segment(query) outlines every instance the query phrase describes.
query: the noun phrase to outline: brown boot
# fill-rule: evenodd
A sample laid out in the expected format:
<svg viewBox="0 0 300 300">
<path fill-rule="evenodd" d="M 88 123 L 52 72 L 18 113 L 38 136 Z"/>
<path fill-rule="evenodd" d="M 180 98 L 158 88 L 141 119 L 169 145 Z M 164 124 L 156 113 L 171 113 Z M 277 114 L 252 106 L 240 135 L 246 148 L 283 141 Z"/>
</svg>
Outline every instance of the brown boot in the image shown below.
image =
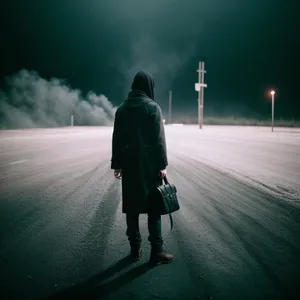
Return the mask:
<svg viewBox="0 0 300 300">
<path fill-rule="evenodd" d="M 167 253 L 163 251 L 155 253 L 151 253 L 150 259 L 149 262 L 150 264 L 155 265 L 165 264 L 173 262 L 174 258 L 175 257 L 171 254 Z"/>
<path fill-rule="evenodd" d="M 142 252 L 141 248 L 131 248 L 131 255 L 132 261 L 137 262 L 135 261 L 139 261 L 142 255 Z"/>
</svg>

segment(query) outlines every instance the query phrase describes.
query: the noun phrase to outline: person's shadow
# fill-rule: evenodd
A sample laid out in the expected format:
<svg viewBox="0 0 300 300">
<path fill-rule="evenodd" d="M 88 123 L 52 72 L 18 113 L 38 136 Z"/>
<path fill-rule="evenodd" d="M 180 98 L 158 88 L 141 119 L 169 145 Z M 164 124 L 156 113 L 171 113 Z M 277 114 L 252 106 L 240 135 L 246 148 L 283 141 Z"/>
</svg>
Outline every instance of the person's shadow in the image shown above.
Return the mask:
<svg viewBox="0 0 300 300">
<path fill-rule="evenodd" d="M 148 263 L 148 262 L 138 266 L 136 268 L 132 269 L 126 273 L 107 283 L 100 283 L 112 276 L 121 271 L 133 263 L 130 256 L 126 256 L 115 264 L 104 271 L 85 282 L 76 286 L 71 287 L 68 289 L 58 293 L 42 299 L 46 300 L 67 299 L 101 299 L 109 295 L 113 292 L 116 292 L 118 289 L 127 284 L 136 278 L 150 270 L 153 266 Z"/>
</svg>

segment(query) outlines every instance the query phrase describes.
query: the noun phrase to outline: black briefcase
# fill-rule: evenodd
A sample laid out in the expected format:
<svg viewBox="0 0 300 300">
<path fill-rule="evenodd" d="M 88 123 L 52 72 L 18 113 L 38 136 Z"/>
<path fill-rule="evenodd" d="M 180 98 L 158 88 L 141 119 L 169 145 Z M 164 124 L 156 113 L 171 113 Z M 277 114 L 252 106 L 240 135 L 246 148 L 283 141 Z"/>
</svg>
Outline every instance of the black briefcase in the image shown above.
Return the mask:
<svg viewBox="0 0 300 300">
<path fill-rule="evenodd" d="M 173 222 L 171 214 L 172 213 L 179 210 L 180 208 L 177 196 L 177 189 L 175 185 L 168 182 L 166 175 L 163 179 L 159 178 L 157 182 L 157 186 L 151 198 L 150 205 L 150 211 L 156 213 L 160 215 L 164 215 L 169 214 L 171 225 L 171 230 L 173 227 Z"/>
</svg>

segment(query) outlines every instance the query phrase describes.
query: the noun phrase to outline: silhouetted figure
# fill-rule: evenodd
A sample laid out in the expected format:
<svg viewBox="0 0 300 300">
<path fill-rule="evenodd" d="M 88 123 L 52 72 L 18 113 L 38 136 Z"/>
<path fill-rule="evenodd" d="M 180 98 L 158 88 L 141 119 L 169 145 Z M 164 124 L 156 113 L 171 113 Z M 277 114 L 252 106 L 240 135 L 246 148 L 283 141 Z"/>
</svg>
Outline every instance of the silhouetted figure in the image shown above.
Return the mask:
<svg viewBox="0 0 300 300">
<path fill-rule="evenodd" d="M 131 248 L 131 255 L 134 260 L 139 260 L 142 254 L 141 245 L 142 240 L 139 229 L 139 214 L 148 214 L 148 220 L 149 240 L 151 244 L 151 250 L 150 263 L 156 264 L 173 262 L 173 255 L 164 252 L 161 225 L 161 216 L 158 214 L 149 214 L 148 206 L 150 198 L 149 196 L 156 186 L 158 178 L 166 176 L 166 168 L 168 164 L 166 149 L 166 144 L 164 127 L 161 109 L 159 105 L 154 100 L 154 87 L 155 83 L 153 77 L 149 73 L 140 71 L 135 76 L 132 85 L 132 89 L 127 98 L 117 109 L 115 116 L 112 146 L 112 152 L 111 169 L 114 169 L 114 176 L 118 179 L 122 179 L 122 212 L 126 214 L 127 228 L 126 232 Z"/>
</svg>

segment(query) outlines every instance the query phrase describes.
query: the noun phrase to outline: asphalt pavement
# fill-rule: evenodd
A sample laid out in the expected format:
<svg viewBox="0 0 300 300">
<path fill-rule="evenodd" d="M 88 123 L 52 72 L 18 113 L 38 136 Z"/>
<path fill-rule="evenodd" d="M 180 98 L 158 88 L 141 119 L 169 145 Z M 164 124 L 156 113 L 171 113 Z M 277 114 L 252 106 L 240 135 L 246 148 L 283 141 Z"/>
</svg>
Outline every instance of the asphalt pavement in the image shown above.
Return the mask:
<svg viewBox="0 0 300 300">
<path fill-rule="evenodd" d="M 300 129 L 276 129 L 272 134 L 267 128 L 206 126 L 201 132 L 196 126 L 166 127 L 166 132 L 169 160 L 168 179 L 177 186 L 181 210 L 173 214 L 175 228 L 171 232 L 168 217 L 163 216 L 163 234 L 166 249 L 176 256 L 173 263 L 152 268 L 148 265 L 150 251 L 146 215 L 140 215 L 140 226 L 143 237 L 143 257 L 138 263 L 131 263 L 128 256 L 130 250 L 126 235 L 125 216 L 121 211 L 121 181 L 114 179 L 110 164 L 112 127 L 83 127 L 0 131 L 0 299 L 210 299 L 216 300 L 251 299 L 299 299 L 300 253 Z"/>
</svg>

